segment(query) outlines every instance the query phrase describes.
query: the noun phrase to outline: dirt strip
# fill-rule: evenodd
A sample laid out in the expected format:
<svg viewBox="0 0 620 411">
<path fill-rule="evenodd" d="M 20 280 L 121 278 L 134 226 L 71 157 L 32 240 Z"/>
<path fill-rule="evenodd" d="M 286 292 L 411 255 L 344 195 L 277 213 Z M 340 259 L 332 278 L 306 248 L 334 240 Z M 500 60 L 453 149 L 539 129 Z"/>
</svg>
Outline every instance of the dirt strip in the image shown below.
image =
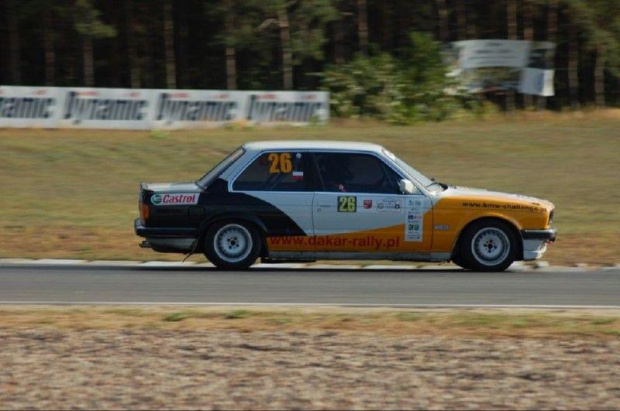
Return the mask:
<svg viewBox="0 0 620 411">
<path fill-rule="evenodd" d="M 0 309 L 0 409 L 408 409 L 620 409 L 620 339 L 615 333 L 590 331 L 581 335 L 566 331 L 566 322 L 587 321 L 594 327 L 617 330 L 618 313 L 593 313 L 521 314 L 385 311 L 304 311 L 198 310 L 181 312 L 170 309 Z M 524 332 L 500 332 L 515 325 Z M 531 327 L 547 328 L 545 332 L 525 332 Z M 376 332 L 365 325 L 374 324 Z"/>
</svg>

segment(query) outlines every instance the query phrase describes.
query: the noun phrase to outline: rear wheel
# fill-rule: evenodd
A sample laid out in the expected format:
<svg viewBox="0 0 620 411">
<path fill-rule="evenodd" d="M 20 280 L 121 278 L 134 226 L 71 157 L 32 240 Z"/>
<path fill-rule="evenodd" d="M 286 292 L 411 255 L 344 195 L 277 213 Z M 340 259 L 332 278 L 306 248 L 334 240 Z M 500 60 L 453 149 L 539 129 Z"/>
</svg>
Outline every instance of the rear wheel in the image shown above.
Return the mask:
<svg viewBox="0 0 620 411">
<path fill-rule="evenodd" d="M 463 264 L 462 267 L 478 271 L 503 271 L 511 265 L 515 260 L 517 256 L 517 239 L 514 233 L 507 224 L 501 221 L 493 220 L 474 222 L 465 232 L 462 240 L 459 254 Z"/>
<path fill-rule="evenodd" d="M 253 225 L 242 221 L 227 221 L 214 223 L 208 230 L 205 236 L 204 245 L 204 254 L 216 267 L 223 269 L 246 269 L 252 265 L 260 253 L 261 243 L 258 231 Z"/>
</svg>

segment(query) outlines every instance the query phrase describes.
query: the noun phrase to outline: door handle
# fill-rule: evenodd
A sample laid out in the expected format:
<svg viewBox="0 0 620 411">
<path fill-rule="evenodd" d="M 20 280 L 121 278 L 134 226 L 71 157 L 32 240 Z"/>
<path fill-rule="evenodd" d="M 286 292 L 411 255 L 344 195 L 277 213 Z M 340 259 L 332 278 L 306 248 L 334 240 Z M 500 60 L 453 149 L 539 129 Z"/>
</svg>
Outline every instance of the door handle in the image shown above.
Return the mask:
<svg viewBox="0 0 620 411">
<path fill-rule="evenodd" d="M 328 208 L 332 206 L 330 205 L 318 205 L 318 207 Z"/>
</svg>

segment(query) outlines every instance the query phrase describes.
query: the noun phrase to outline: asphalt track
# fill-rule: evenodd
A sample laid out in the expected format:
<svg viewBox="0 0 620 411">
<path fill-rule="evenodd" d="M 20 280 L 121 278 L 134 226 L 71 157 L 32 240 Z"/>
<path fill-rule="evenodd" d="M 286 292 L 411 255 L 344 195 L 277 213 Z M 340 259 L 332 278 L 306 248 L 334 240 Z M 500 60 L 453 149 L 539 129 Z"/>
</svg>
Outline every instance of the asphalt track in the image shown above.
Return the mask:
<svg viewBox="0 0 620 411">
<path fill-rule="evenodd" d="M 553 269 L 496 273 L 482 273 L 457 270 L 404 270 L 296 269 L 257 268 L 242 272 L 225 272 L 213 268 L 195 267 L 162 267 L 84 266 L 0 265 L 0 304 L 183 304 L 298 305 L 405 306 L 417 307 L 434 306 L 513 306 L 536 307 L 589 307 L 620 308 L 620 269 L 554 271 Z"/>
</svg>

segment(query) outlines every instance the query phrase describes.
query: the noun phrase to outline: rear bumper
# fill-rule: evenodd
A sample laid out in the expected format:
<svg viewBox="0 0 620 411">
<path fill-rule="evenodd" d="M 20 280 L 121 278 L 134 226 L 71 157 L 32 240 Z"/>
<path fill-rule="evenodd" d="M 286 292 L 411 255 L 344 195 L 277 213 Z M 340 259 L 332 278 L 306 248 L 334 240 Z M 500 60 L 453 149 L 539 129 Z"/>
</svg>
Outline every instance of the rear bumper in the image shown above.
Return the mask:
<svg viewBox="0 0 620 411">
<path fill-rule="evenodd" d="M 137 236 L 145 237 L 148 241 L 143 241 L 140 245 L 141 248 L 150 248 L 157 252 L 172 253 L 186 253 L 191 250 L 195 240 L 197 230 L 194 228 L 177 228 L 145 227 L 139 218 L 134 221 L 134 230 Z"/>
<path fill-rule="evenodd" d="M 168 238 L 195 238 L 198 229 L 190 227 L 146 227 L 139 218 L 134 220 L 134 232 L 139 236 L 149 238 L 157 237 Z"/>
</svg>

